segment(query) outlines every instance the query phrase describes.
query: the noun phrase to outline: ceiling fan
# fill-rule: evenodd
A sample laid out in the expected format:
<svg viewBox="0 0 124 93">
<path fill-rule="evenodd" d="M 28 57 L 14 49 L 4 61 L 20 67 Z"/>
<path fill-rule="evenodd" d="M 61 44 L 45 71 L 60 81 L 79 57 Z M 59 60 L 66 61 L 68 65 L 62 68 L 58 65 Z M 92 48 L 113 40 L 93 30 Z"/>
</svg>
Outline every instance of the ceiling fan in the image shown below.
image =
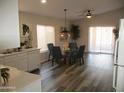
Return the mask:
<svg viewBox="0 0 124 93">
<path fill-rule="evenodd" d="M 94 16 L 93 11 L 96 11 L 93 9 L 88 9 L 84 11 L 80 11 L 79 13 L 81 13 L 77 16 L 80 16 L 82 18 L 88 18 L 88 19 L 92 18 L 93 14 Z"/>
</svg>

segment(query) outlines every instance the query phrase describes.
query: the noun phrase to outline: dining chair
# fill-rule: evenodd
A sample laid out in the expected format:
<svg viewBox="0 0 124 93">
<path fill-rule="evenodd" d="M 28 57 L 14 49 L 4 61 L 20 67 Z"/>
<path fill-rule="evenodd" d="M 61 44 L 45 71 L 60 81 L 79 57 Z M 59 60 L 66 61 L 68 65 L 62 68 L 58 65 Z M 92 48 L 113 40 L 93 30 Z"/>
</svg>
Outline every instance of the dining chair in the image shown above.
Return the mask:
<svg viewBox="0 0 124 93">
<path fill-rule="evenodd" d="M 77 43 L 75 42 L 71 42 L 73 43 L 69 43 L 69 47 L 71 51 L 74 51 L 78 49 Z"/>
<path fill-rule="evenodd" d="M 77 52 L 76 51 L 74 52 L 75 51 L 70 51 L 70 53 L 68 54 L 69 62 L 70 66 L 71 65 L 76 62 L 76 58 Z"/>
<path fill-rule="evenodd" d="M 52 50 L 54 46 L 53 43 L 48 43 L 47 45 L 49 52 L 48 62 L 49 60 L 50 62 L 50 58 L 52 55 Z"/>
<path fill-rule="evenodd" d="M 80 64 L 82 64 L 82 61 L 84 65 L 84 57 L 85 45 L 81 45 L 78 51 L 77 55 L 77 59 L 81 60 L 80 61 Z"/>
<path fill-rule="evenodd" d="M 78 47 L 76 42 L 71 42 L 73 43 L 69 43 L 70 54 L 69 55 L 69 63 L 71 64 L 75 63 L 76 60 L 76 56 L 78 51 Z"/>
<path fill-rule="evenodd" d="M 63 56 L 61 50 L 59 46 L 55 46 L 53 47 L 52 56 L 53 56 L 52 61 L 52 67 L 54 64 L 54 62 L 60 63 L 58 62 L 62 61 L 62 58 L 64 61 L 64 58 L 65 60 L 64 55 Z"/>
</svg>

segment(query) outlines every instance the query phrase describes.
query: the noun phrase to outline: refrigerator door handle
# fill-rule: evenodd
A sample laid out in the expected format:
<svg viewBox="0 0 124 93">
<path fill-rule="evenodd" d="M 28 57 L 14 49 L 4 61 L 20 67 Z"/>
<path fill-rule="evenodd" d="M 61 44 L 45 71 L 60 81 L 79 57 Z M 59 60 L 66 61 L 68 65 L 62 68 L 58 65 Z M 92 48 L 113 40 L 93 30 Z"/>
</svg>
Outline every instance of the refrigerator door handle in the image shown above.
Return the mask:
<svg viewBox="0 0 124 93">
<path fill-rule="evenodd" d="M 114 78 L 113 87 L 116 91 L 117 83 L 117 79 L 118 69 L 118 65 L 116 63 L 114 67 L 115 67 L 114 74 Z"/>
<path fill-rule="evenodd" d="M 114 64 L 114 66 L 124 67 L 124 65 L 122 65 Z"/>
<path fill-rule="evenodd" d="M 114 66 L 118 66 L 118 64 L 114 64 Z"/>
<path fill-rule="evenodd" d="M 115 48 L 114 55 L 114 64 L 117 64 L 118 62 L 118 52 L 119 40 L 116 40 Z"/>
</svg>

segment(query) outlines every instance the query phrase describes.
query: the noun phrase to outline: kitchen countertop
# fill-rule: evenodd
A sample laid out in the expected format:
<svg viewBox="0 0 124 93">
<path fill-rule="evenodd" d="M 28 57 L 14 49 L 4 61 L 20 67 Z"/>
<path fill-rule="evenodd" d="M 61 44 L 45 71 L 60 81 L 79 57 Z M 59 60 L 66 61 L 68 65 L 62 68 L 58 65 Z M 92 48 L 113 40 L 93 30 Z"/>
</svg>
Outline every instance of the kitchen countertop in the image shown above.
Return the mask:
<svg viewBox="0 0 124 93">
<path fill-rule="evenodd" d="M 15 55 L 20 53 L 24 53 L 36 50 L 41 50 L 37 48 L 30 48 L 28 49 L 20 49 L 22 50 L 18 52 L 14 52 L 5 54 L 0 54 L 0 57 L 8 56 L 12 55 Z"/>
<path fill-rule="evenodd" d="M 5 88 L 5 89 L 2 89 L 2 87 L 0 87 L 0 91 L 11 92 L 11 91 L 22 92 L 41 92 L 41 77 L 39 75 L 35 75 L 27 72 L 24 72 L 12 67 L 0 65 L 0 68 L 6 67 L 10 69 L 9 73 L 10 73 L 9 83 L 8 84 Z M 10 88 L 8 89 L 6 89 L 6 87 Z"/>
</svg>

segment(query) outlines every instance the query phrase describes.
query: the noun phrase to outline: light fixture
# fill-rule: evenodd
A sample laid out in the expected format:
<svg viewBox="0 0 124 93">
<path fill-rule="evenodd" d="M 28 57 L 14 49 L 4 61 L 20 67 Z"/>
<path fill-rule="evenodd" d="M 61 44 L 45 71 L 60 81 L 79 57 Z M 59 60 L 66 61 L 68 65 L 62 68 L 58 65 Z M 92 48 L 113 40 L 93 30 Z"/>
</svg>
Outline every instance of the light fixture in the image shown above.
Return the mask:
<svg viewBox="0 0 124 93">
<path fill-rule="evenodd" d="M 86 18 L 90 19 L 91 17 L 92 19 L 92 15 L 91 10 L 86 11 L 89 13 L 86 14 Z"/>
<path fill-rule="evenodd" d="M 41 0 L 42 5 L 43 4 L 47 3 L 47 0 Z"/>
<path fill-rule="evenodd" d="M 67 14 L 67 9 L 64 9 L 65 15 L 65 24 L 64 28 L 62 32 L 66 32 L 64 33 L 68 32 L 67 29 L 66 24 L 67 26 L 67 21 L 66 23 L 67 19 L 67 16 L 66 18 Z"/>
<path fill-rule="evenodd" d="M 67 40 L 68 38 L 69 36 L 70 38 L 70 34 L 68 30 L 67 29 L 67 9 L 64 9 L 65 15 L 65 25 L 62 30 L 60 34 L 60 36 L 63 40 Z"/>
</svg>

